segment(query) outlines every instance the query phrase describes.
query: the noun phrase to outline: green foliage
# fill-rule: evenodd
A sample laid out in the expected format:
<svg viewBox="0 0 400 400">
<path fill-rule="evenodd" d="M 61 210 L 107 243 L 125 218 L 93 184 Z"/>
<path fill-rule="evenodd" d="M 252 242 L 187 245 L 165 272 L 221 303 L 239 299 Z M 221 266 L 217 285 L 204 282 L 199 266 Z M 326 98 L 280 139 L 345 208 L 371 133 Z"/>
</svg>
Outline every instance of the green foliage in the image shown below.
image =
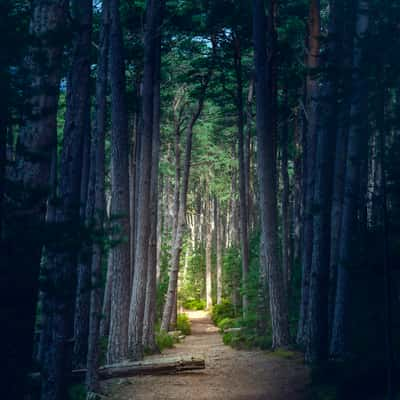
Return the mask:
<svg viewBox="0 0 400 400">
<path fill-rule="evenodd" d="M 237 320 L 229 317 L 226 317 L 222 319 L 217 323 L 218 328 L 223 332 L 226 329 L 236 327 L 237 323 Z"/>
<path fill-rule="evenodd" d="M 205 310 L 206 306 L 206 301 L 203 299 L 195 299 L 191 298 L 184 301 L 183 304 L 184 309 L 191 310 Z"/>
<path fill-rule="evenodd" d="M 263 350 L 271 349 L 272 343 L 272 335 L 267 335 L 263 336 L 256 333 L 256 331 L 244 328 L 239 331 L 227 332 L 223 334 L 223 340 L 224 344 L 229 345 L 234 348 L 239 349 L 250 349 L 259 348 Z"/>
<path fill-rule="evenodd" d="M 234 307 L 232 303 L 226 299 L 223 299 L 221 303 L 222 304 L 217 304 L 213 306 L 212 312 L 211 316 L 214 323 L 214 324 L 218 325 L 219 322 L 226 318 L 234 318 L 235 316 L 235 312 Z"/>
<path fill-rule="evenodd" d="M 175 340 L 173 336 L 169 335 L 167 331 L 160 330 L 156 335 L 156 342 L 157 346 L 161 353 L 164 349 L 169 348 L 173 348 L 175 343 Z"/>
<path fill-rule="evenodd" d="M 240 251 L 238 247 L 232 246 L 226 250 L 224 254 L 222 262 L 223 266 L 223 284 L 224 296 L 227 297 L 233 295 L 233 294 L 241 284 L 241 262 Z"/>
<path fill-rule="evenodd" d="M 191 324 L 189 318 L 186 314 L 178 314 L 177 319 L 176 329 L 182 332 L 182 334 L 186 335 L 190 335 L 191 333 Z"/>
</svg>

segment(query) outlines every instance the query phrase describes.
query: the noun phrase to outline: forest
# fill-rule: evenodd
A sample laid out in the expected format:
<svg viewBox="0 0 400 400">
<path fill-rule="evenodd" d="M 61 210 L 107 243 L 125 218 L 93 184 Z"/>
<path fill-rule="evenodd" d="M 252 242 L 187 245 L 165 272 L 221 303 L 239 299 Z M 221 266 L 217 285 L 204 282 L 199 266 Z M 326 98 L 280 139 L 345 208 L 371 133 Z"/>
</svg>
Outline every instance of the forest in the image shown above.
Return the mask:
<svg viewBox="0 0 400 400">
<path fill-rule="evenodd" d="M 361 399 L 400 399 L 400 55 L 400 0 L 0 0 L 0 320 L 3 348 L 0 396 L 3 400 L 233 399 L 310 400 Z M 167 360 L 183 355 L 178 364 Z"/>
</svg>

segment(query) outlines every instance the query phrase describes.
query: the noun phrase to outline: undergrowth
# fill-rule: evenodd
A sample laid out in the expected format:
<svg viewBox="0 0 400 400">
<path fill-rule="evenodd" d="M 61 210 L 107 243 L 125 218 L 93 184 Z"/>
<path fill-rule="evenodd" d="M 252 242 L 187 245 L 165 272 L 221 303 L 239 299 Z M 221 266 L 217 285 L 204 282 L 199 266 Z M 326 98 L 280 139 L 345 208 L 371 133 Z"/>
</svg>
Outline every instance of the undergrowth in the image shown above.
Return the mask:
<svg viewBox="0 0 400 400">
<path fill-rule="evenodd" d="M 177 319 L 177 323 L 176 328 L 177 330 L 182 332 L 183 335 L 190 335 L 191 333 L 191 324 L 189 318 L 186 314 L 178 314 Z"/>
<path fill-rule="evenodd" d="M 164 331 L 165 330 L 160 330 L 160 331 L 156 333 L 156 343 L 158 348 L 160 352 L 167 348 L 173 348 L 176 341 L 173 336 L 169 335 L 168 332 Z"/>
<path fill-rule="evenodd" d="M 201 310 L 205 310 L 206 308 L 206 302 L 205 300 L 193 299 L 188 299 L 184 301 L 183 304 L 184 309 L 196 311 Z"/>
</svg>

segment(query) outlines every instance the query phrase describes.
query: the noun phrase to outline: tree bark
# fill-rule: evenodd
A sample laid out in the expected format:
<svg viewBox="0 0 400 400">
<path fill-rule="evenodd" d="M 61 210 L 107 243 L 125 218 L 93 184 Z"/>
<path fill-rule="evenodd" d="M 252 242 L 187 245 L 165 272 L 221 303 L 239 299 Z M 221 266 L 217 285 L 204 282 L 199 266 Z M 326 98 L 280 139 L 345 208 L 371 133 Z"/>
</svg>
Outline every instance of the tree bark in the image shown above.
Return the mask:
<svg viewBox="0 0 400 400">
<path fill-rule="evenodd" d="M 153 80 L 153 127 L 152 150 L 151 183 L 151 193 L 150 206 L 151 210 L 150 223 L 150 233 L 148 253 L 147 283 L 146 290 L 145 309 L 143 333 L 143 346 L 153 352 L 157 349 L 155 338 L 156 308 L 157 284 L 157 250 L 158 216 L 159 170 L 160 146 L 160 78 L 161 56 L 161 22 L 162 14 L 161 5 L 157 15 L 158 19 L 157 24 L 156 45 L 154 48 L 155 56 L 155 60 Z"/>
<path fill-rule="evenodd" d="M 343 358 L 348 350 L 348 322 L 349 272 L 349 268 L 354 261 L 354 240 L 358 231 L 357 216 L 359 205 L 359 184 L 361 176 L 361 166 L 364 155 L 363 151 L 364 143 L 367 138 L 368 121 L 364 118 L 368 114 L 367 91 L 367 83 L 363 71 L 364 55 L 362 46 L 368 30 L 369 22 L 369 0 L 359 0 L 357 4 L 356 29 L 354 43 L 351 108 L 350 113 L 350 126 L 348 139 L 343 207 L 340 237 L 339 258 L 334 316 L 330 346 L 330 354 L 337 358 Z"/>
<path fill-rule="evenodd" d="M 211 218 L 212 214 L 211 207 L 211 203 L 209 199 L 207 199 L 206 206 L 206 250 L 206 274 L 205 278 L 206 284 L 206 307 L 208 311 L 212 309 L 212 255 L 212 220 Z"/>
<path fill-rule="evenodd" d="M 112 124 L 111 137 L 111 218 L 117 218 L 112 224 L 114 245 L 110 251 L 112 285 L 111 290 L 110 327 L 107 354 L 107 363 L 113 363 L 120 362 L 128 357 L 128 332 L 130 283 L 130 259 L 129 236 L 130 232 L 129 223 L 129 151 L 128 125 L 125 86 L 125 74 L 123 40 L 119 9 L 120 0 L 110 0 L 110 64 L 111 104 L 111 120 Z"/>
<path fill-rule="evenodd" d="M 303 170 L 303 184 L 304 190 L 303 219 L 302 258 L 301 262 L 302 266 L 302 280 L 301 293 L 300 314 L 296 343 L 305 346 L 308 325 L 310 280 L 313 246 L 313 200 L 315 179 L 316 136 L 318 96 L 318 80 L 316 75 L 316 71 L 320 64 L 320 28 L 321 24 L 320 17 L 319 0 L 312 0 L 310 4 L 308 43 L 307 67 L 309 68 L 306 85 L 307 107 L 308 118 L 303 143 L 303 157 L 304 161 Z"/>
<path fill-rule="evenodd" d="M 108 255 L 107 264 L 106 281 L 103 295 L 102 304 L 102 317 L 100 323 L 100 337 L 104 338 L 109 336 L 110 328 L 111 301 L 111 293 L 113 284 L 112 279 L 112 269 L 111 254 Z"/>
<path fill-rule="evenodd" d="M 289 292 L 291 265 L 290 261 L 291 253 L 291 234 L 290 211 L 290 201 L 289 192 L 290 194 L 288 167 L 289 124 L 289 117 L 290 109 L 289 111 L 287 87 L 284 90 L 284 120 L 282 128 L 281 145 L 281 168 L 282 190 L 282 261 L 284 284 L 285 289 L 287 294 Z"/>
<path fill-rule="evenodd" d="M 72 2 L 73 17 L 76 22 L 76 29 L 73 43 L 71 68 L 68 79 L 67 102 L 60 170 L 59 193 L 61 201 L 56 210 L 56 229 L 61 229 L 63 237 L 56 237 L 56 241 L 49 246 L 47 255 L 48 263 L 46 274 L 47 284 L 50 289 L 45 292 L 45 298 L 46 308 L 51 315 L 46 321 L 45 329 L 49 332 L 48 341 L 45 347 L 42 368 L 42 385 L 41 396 L 42 400 L 53 399 L 66 399 L 68 390 L 69 374 L 72 368 L 72 347 L 71 339 L 74 333 L 74 307 L 76 291 L 76 271 L 79 252 L 82 244 L 76 239 L 77 229 L 79 238 L 83 227 L 80 210 L 84 142 L 88 121 L 88 110 L 90 99 L 90 54 L 92 23 L 92 2 L 88 0 L 84 2 Z"/>
<path fill-rule="evenodd" d="M 143 358 L 143 325 L 146 297 L 146 284 L 148 273 L 149 239 L 150 235 L 151 215 L 149 207 L 150 201 L 152 162 L 152 153 L 154 102 L 154 75 L 156 55 L 154 50 L 158 43 L 157 36 L 159 24 L 160 0 L 150 0 L 146 9 L 146 22 L 144 38 L 144 65 L 143 88 L 143 130 L 141 140 L 141 150 L 140 165 L 139 188 L 137 210 L 137 229 L 133 280 L 131 302 L 129 317 L 129 357 L 133 360 L 139 360 Z"/>
<path fill-rule="evenodd" d="M 221 216 L 221 212 L 220 205 L 216 197 L 215 200 L 215 221 L 214 226 L 215 224 L 216 240 L 216 267 L 217 299 L 217 304 L 221 304 L 222 298 L 223 287 L 222 286 L 222 247 Z"/>
<path fill-rule="evenodd" d="M 78 257 L 77 276 L 77 284 L 75 308 L 74 319 L 74 336 L 73 359 L 73 368 L 86 368 L 87 353 L 89 329 L 90 301 L 90 275 L 92 251 L 92 240 L 88 236 L 83 244 Z M 80 210 L 81 221 L 85 225 L 84 229 L 88 229 L 93 217 L 94 209 L 93 205 L 94 201 L 94 180 L 91 176 L 91 145 L 90 119 L 91 105 L 89 100 L 86 106 L 85 125 L 87 134 L 84 138 L 83 148 L 82 171 L 81 183 Z"/>
<path fill-rule="evenodd" d="M 317 362 L 324 361 L 328 358 L 329 342 L 329 284 L 331 216 L 332 200 L 334 158 L 337 129 L 337 107 L 336 100 L 338 92 L 338 82 L 337 75 L 330 74 L 330 69 L 337 66 L 340 49 L 338 39 L 338 4 L 332 0 L 330 9 L 328 29 L 329 39 L 322 63 L 326 70 L 325 75 L 320 81 L 317 126 L 317 140 L 315 174 L 314 198 L 313 233 L 313 248 L 310 281 L 309 306 L 308 314 L 309 322 L 306 349 L 306 359 L 310 362 Z"/>
<path fill-rule="evenodd" d="M 60 38 L 60 33 L 66 29 L 67 1 L 63 0 L 38 1 L 33 4 L 30 20 L 30 33 L 33 39 L 27 55 L 26 70 L 28 89 L 24 94 L 26 105 L 22 116 L 23 124 L 19 133 L 16 151 L 16 166 L 12 177 L 16 185 L 20 186 L 21 199 L 12 199 L 14 207 L 3 218 L 2 245 L 0 262 L 3 267 L 3 273 L 1 282 L 2 308 L 8 310 L 2 315 L 7 316 L 7 321 L 2 320 L 4 341 L 8 343 L 4 358 L 8 366 L 4 380 L 7 384 L 2 395 L 6 398 L 23 399 L 25 377 L 31 365 L 33 345 L 35 314 L 39 285 L 39 274 L 42 248 L 44 240 L 43 230 L 46 212 L 46 203 L 49 193 L 49 184 L 52 154 L 57 142 L 57 126 L 56 122 L 61 72 L 61 58 L 64 45 L 62 40 L 50 40 L 55 35 Z"/>
<path fill-rule="evenodd" d="M 93 222 L 97 233 L 103 233 L 103 226 L 106 212 L 105 201 L 105 138 L 107 114 L 107 86 L 109 43 L 109 0 L 103 0 L 102 5 L 102 21 L 101 25 L 99 51 L 97 65 L 96 96 L 96 109 L 94 134 L 91 151 L 91 178 L 94 182 L 94 207 Z M 99 383 L 98 370 L 100 358 L 100 350 L 99 346 L 101 313 L 102 311 L 101 286 L 101 279 L 102 263 L 104 250 L 101 242 L 95 240 L 92 247 L 91 276 L 90 309 L 86 383 L 88 392 L 98 392 L 99 388 Z"/>
<path fill-rule="evenodd" d="M 247 283 L 249 271 L 249 251 L 248 228 L 248 188 L 246 178 L 246 164 L 245 153 L 244 126 L 243 86 L 241 52 L 241 44 L 239 38 L 236 33 L 233 34 L 234 58 L 234 62 L 236 78 L 236 99 L 235 97 L 237 111 L 238 141 L 239 180 L 239 192 L 240 240 L 241 248 L 242 270 L 242 282 L 243 290 L 242 305 L 244 318 L 246 317 L 248 309 Z"/>
<path fill-rule="evenodd" d="M 282 270 L 279 264 L 278 246 L 276 186 L 276 168 L 274 151 L 275 147 L 273 134 L 270 130 L 270 123 L 268 119 L 271 105 L 268 100 L 268 83 L 266 30 L 266 18 L 263 0 L 253 0 L 253 27 L 255 55 L 254 59 L 256 76 L 256 97 L 257 115 L 256 119 L 258 151 L 258 176 L 260 191 L 260 202 L 262 233 L 265 246 L 268 278 L 272 330 L 273 348 L 287 346 L 290 340 L 289 333 L 287 300 L 284 291 Z"/>
</svg>

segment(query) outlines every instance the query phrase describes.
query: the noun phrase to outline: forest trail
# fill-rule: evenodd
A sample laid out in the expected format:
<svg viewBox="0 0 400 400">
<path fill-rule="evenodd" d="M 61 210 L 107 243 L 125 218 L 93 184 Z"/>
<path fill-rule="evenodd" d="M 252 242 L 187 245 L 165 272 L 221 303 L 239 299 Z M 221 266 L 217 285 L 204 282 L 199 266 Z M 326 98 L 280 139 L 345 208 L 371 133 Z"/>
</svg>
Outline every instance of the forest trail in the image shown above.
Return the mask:
<svg viewBox="0 0 400 400">
<path fill-rule="evenodd" d="M 206 366 L 205 370 L 182 373 L 175 375 L 133 377 L 129 379 L 107 381 L 104 388 L 112 400 L 241 400 L 302 400 L 307 398 L 308 371 L 300 360 L 283 359 L 263 351 L 254 351 L 236 350 L 224 345 L 218 330 L 212 323 L 208 314 L 203 311 L 187 312 L 191 321 L 192 327 L 192 335 L 188 336 L 174 348 L 164 351 L 162 357 L 183 356 L 201 356 L 205 358 Z"/>
</svg>

